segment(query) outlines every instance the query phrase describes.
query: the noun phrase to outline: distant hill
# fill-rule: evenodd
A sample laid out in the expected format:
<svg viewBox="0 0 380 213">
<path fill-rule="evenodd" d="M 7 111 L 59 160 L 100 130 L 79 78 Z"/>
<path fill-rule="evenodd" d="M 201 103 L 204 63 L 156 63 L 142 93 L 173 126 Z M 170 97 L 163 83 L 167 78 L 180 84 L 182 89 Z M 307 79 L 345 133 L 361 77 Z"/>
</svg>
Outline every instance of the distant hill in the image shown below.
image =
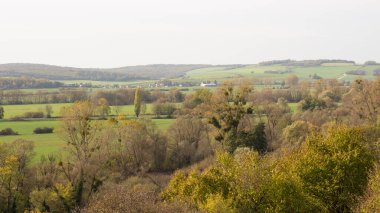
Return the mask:
<svg viewBox="0 0 380 213">
<path fill-rule="evenodd" d="M 320 66 L 324 64 L 338 63 L 342 64 L 345 63 L 355 65 L 355 63 L 354 61 L 335 59 L 329 59 L 309 60 L 301 60 L 299 61 L 295 60 L 287 59 L 285 60 L 280 60 L 264 61 L 259 63 L 259 65 L 264 66 L 278 65 L 291 66 L 298 66 L 305 67 L 316 66 Z"/>
<path fill-rule="evenodd" d="M 184 64 L 179 65 L 163 64 L 151 65 L 129 66 L 117 68 L 100 69 L 98 68 L 83 68 L 65 67 L 41 64 L 17 63 L 11 63 L 9 64 L 0 64 L 0 77 L 17 77 L 24 76 L 38 78 L 44 78 L 52 80 L 84 80 L 123 81 L 147 79 L 174 78 L 183 76 L 188 71 L 203 68 L 210 67 L 213 65 L 195 64 L 188 65 Z"/>
</svg>

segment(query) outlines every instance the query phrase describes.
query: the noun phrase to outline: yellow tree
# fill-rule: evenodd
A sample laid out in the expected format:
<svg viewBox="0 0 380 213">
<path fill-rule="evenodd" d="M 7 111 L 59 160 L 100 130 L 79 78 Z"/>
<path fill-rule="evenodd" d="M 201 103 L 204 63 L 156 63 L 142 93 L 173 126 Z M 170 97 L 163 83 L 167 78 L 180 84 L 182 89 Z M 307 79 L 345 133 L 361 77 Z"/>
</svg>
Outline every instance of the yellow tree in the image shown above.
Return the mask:
<svg viewBox="0 0 380 213">
<path fill-rule="evenodd" d="M 100 122 L 91 119 L 95 112 L 95 106 L 91 103 L 87 101 L 75 103 L 73 106 L 64 108 L 62 110 L 62 130 L 61 132 L 63 140 L 67 142 L 69 150 L 71 153 L 70 157 L 67 163 L 60 163 L 61 169 L 67 179 L 74 187 L 74 197 L 77 205 L 81 205 L 84 198 L 89 198 L 93 192 L 97 190 L 102 181 L 103 174 L 106 169 L 101 167 L 105 164 L 106 160 L 104 160 L 107 156 L 101 153 L 101 150 L 108 140 L 104 136 L 102 127 Z M 85 192 L 86 192 L 87 197 L 83 197 Z"/>
</svg>

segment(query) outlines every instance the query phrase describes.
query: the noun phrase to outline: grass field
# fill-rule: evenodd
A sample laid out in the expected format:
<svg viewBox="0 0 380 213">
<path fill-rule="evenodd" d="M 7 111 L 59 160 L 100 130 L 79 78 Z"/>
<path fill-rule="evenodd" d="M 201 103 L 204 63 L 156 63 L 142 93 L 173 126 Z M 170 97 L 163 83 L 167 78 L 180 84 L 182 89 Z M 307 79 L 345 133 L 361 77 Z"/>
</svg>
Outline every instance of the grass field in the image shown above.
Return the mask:
<svg viewBox="0 0 380 213">
<path fill-rule="evenodd" d="M 353 70 L 363 70 L 367 71 L 367 75 L 361 77 L 367 79 L 371 79 L 375 78 L 372 72 L 376 69 L 380 69 L 380 66 L 366 66 L 356 65 L 344 63 L 329 63 L 322 66 L 306 67 L 290 67 L 279 65 L 268 66 L 250 65 L 234 69 L 227 69 L 223 67 L 205 68 L 193 70 L 186 73 L 186 77 L 191 79 L 208 80 L 221 80 L 226 79 L 247 77 L 260 78 L 269 78 L 273 79 L 286 78 L 287 75 L 293 74 L 297 75 L 301 80 L 310 78 L 310 75 L 316 74 L 324 78 L 335 78 L 337 79 L 342 76 L 345 72 Z M 273 74 L 263 73 L 266 71 L 284 71 L 286 70 L 290 70 L 293 72 L 286 74 Z M 343 80 L 352 80 L 360 76 L 351 75 L 347 75 Z"/>
<path fill-rule="evenodd" d="M 59 153 L 65 145 L 64 141 L 60 137 L 59 131 L 60 121 L 56 119 L 52 119 L 48 120 L 19 121 L 4 120 L 0 122 L 0 130 L 7 128 L 11 128 L 19 133 L 19 135 L 13 136 L 0 136 L 0 142 L 10 142 L 19 139 L 23 139 L 30 140 L 34 142 L 36 154 L 34 160 L 38 160 L 42 154 Z M 23 115 L 25 112 L 32 111 L 45 111 L 46 104 L 29 104 L 27 105 L 3 105 L 5 113 L 5 119 L 10 119 L 11 117 Z M 112 106 L 111 109 L 111 114 L 116 114 L 116 109 L 118 109 L 119 113 L 127 116 L 128 117 L 133 117 L 134 113 L 134 105 L 127 105 L 118 107 Z M 164 130 L 170 126 L 174 120 L 170 119 L 152 119 L 159 129 Z M 53 107 L 53 112 L 52 116 L 55 117 L 60 116 L 60 111 L 62 107 L 66 107 L 72 105 L 72 103 L 65 103 L 61 104 L 49 104 Z M 53 127 L 56 131 L 51 134 L 34 134 L 33 130 L 38 127 Z M 152 114 L 152 104 L 147 104 L 146 114 Z"/>
<path fill-rule="evenodd" d="M 40 111 L 45 112 L 45 110 L 46 104 L 29 104 L 25 105 L 2 105 L 4 108 L 5 113 L 4 117 L 5 119 L 9 119 L 15 116 L 20 116 L 24 114 L 25 112 L 29 112 L 34 111 L 32 112 Z M 117 114 L 116 111 L 119 111 L 119 114 L 130 115 L 134 115 L 134 106 L 132 105 L 127 105 L 123 106 L 115 107 L 117 106 L 111 106 L 111 114 L 113 115 Z M 72 103 L 62 103 L 58 104 L 48 104 L 52 106 L 53 112 L 52 117 L 55 117 L 60 116 L 60 112 L 62 107 L 66 107 L 72 105 Z M 152 104 L 146 104 L 146 114 L 152 114 Z"/>
<path fill-rule="evenodd" d="M 35 150 L 35 155 L 34 160 L 39 160 L 42 155 L 52 154 L 53 153 L 58 154 L 63 151 L 66 144 L 63 140 L 60 135 L 59 130 L 61 123 L 59 120 L 42 120 L 40 121 L 0 121 L 0 130 L 6 128 L 11 128 L 19 133 L 19 135 L 11 136 L 0 136 L 0 143 L 6 142 L 10 142 L 19 139 L 24 139 L 29 140 L 34 142 Z M 167 130 L 174 121 L 174 119 L 153 119 L 153 121 L 157 126 L 160 130 Z M 34 134 L 33 130 L 38 127 L 51 127 L 55 128 L 54 133 L 50 134 Z"/>
</svg>

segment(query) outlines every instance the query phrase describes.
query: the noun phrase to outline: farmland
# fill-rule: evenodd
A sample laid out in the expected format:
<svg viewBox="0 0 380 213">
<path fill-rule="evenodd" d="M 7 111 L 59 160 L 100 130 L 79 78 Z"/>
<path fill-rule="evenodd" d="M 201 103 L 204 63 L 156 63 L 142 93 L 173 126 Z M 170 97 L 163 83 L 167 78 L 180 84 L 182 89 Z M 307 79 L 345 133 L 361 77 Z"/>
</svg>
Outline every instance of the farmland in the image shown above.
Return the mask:
<svg viewBox="0 0 380 213">
<path fill-rule="evenodd" d="M 19 133 L 19 135 L 11 136 L 0 136 L 0 143 L 5 142 L 11 142 L 18 139 L 25 139 L 34 142 L 35 149 L 35 153 L 34 160 L 38 160 L 41 155 L 56 154 L 60 154 L 66 144 L 60 136 L 60 131 L 61 121 L 57 120 L 40 120 L 36 121 L 0 121 L 0 129 L 11 128 L 15 131 Z M 163 130 L 168 128 L 174 121 L 173 119 L 153 119 L 153 121 L 157 126 L 158 128 Z M 33 130 L 38 127 L 52 127 L 55 129 L 53 134 L 34 134 Z"/>
<path fill-rule="evenodd" d="M 38 111 L 45 111 L 45 108 L 47 104 L 27 104 L 25 105 L 3 105 L 2 107 L 4 108 L 5 114 L 5 119 L 9 119 L 16 116 L 20 116 L 29 111 L 37 112 Z M 117 109 L 120 115 L 121 114 L 128 116 L 128 115 L 132 115 L 135 113 L 133 112 L 134 108 L 133 105 L 126 105 L 124 106 L 111 106 L 111 114 L 117 114 L 116 111 Z M 53 112 L 51 117 L 56 117 L 60 116 L 60 111 L 62 107 L 66 107 L 72 105 L 72 103 L 60 103 L 58 104 L 48 104 L 53 107 L 52 108 Z M 152 104 L 146 104 L 146 113 L 151 115 L 152 111 Z"/>
<path fill-rule="evenodd" d="M 266 78 L 277 79 L 286 78 L 287 75 L 294 74 L 298 76 L 301 80 L 305 80 L 310 79 L 310 76 L 316 74 L 323 78 L 333 78 L 337 79 L 341 77 L 345 72 L 353 70 L 362 70 L 367 71 L 366 76 L 360 76 L 367 79 L 371 79 L 375 78 L 373 75 L 373 70 L 380 69 L 380 66 L 365 66 L 344 63 L 340 64 L 327 64 L 320 66 L 315 66 L 309 67 L 274 65 L 269 66 L 251 65 L 234 69 L 226 69 L 226 67 L 200 68 L 202 69 L 193 70 L 186 73 L 186 77 L 190 79 L 217 80 L 233 78 L 247 77 L 258 78 Z M 264 73 L 267 71 L 286 71 L 288 70 L 291 72 L 284 74 L 274 74 Z M 341 80 L 352 80 L 359 76 L 348 75 L 344 78 L 339 79 Z"/>
<path fill-rule="evenodd" d="M 60 122 L 59 118 L 53 118 L 60 116 L 60 111 L 62 107 L 67 107 L 73 105 L 70 103 L 64 103 L 60 104 L 50 104 L 53 110 L 52 119 L 44 119 L 20 121 L 16 121 L 8 120 L 13 117 L 22 115 L 26 112 L 35 111 L 44 111 L 47 104 L 9 105 L 3 105 L 5 113 L 4 120 L 0 121 L 0 130 L 7 128 L 11 128 L 19 134 L 14 136 L 0 136 L 0 142 L 10 142 L 20 138 L 32 141 L 34 142 L 36 155 L 34 159 L 38 159 L 43 154 L 57 153 L 66 145 L 60 137 Z M 133 105 L 127 105 L 125 106 L 111 106 L 111 114 L 116 114 L 116 108 L 119 113 L 124 115 L 129 118 L 132 118 L 134 108 Z M 152 119 L 159 129 L 167 129 L 174 120 L 172 119 Z M 33 130 L 39 127 L 47 127 L 54 128 L 54 133 L 50 134 L 34 134 Z M 152 104 L 147 104 L 146 114 L 152 114 Z"/>
</svg>

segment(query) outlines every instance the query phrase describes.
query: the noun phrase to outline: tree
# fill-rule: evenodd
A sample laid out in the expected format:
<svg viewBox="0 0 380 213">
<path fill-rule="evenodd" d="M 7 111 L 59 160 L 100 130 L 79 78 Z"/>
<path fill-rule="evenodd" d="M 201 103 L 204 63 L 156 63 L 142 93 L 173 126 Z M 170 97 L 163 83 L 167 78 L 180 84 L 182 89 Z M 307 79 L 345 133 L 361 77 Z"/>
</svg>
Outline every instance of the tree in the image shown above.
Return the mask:
<svg viewBox="0 0 380 213">
<path fill-rule="evenodd" d="M 283 163 L 276 161 L 271 167 L 269 162 L 257 153 L 246 148 L 242 148 L 235 151 L 234 155 L 226 153 L 217 153 L 215 163 L 201 172 L 198 170 L 194 169 L 187 173 L 180 171 L 176 172 L 162 195 L 163 199 L 167 201 L 183 201 L 205 212 L 326 212 L 326 210 L 321 202 L 304 192 L 302 186 L 294 175 L 290 174 L 288 168 L 279 168 Z"/>
<path fill-rule="evenodd" d="M 248 147 L 262 154 L 266 153 L 268 149 L 268 145 L 265 132 L 265 124 L 261 121 L 254 129 L 249 132 L 243 131 L 237 133 L 236 140 L 236 146 L 239 147 Z"/>
<path fill-rule="evenodd" d="M 294 74 L 289 76 L 288 76 L 286 80 L 287 85 L 291 86 L 295 86 L 298 85 L 299 81 L 299 78 L 295 75 Z"/>
<path fill-rule="evenodd" d="M 90 197 L 92 193 L 98 190 L 103 180 L 103 176 L 106 171 L 107 155 L 100 153 L 109 140 L 109 137 L 105 137 L 102 133 L 108 129 L 102 128 L 100 123 L 92 120 L 91 118 L 95 112 L 95 106 L 90 102 L 87 101 L 83 102 L 76 102 L 73 106 L 62 108 L 62 139 L 67 142 L 69 150 L 71 154 L 67 163 L 61 162 L 59 163 L 61 171 L 69 182 L 73 187 L 73 195 L 76 205 L 82 205 L 84 201 Z"/>
<path fill-rule="evenodd" d="M 209 127 L 203 123 L 201 119 L 194 117 L 179 117 L 169 129 L 168 131 L 168 135 L 171 140 L 168 146 L 168 165 L 169 168 L 174 169 L 189 165 L 196 162 L 201 160 L 212 154 L 211 140 L 209 134 Z"/>
<path fill-rule="evenodd" d="M 166 102 L 162 103 L 163 102 L 157 102 L 153 104 L 152 110 L 153 112 L 156 116 L 158 119 L 161 115 L 165 115 L 169 118 L 171 118 L 175 111 L 176 111 L 176 107 L 174 103 L 170 103 Z"/>
<path fill-rule="evenodd" d="M 325 101 L 316 97 L 309 97 L 311 96 L 307 97 L 299 103 L 299 107 L 302 111 L 313 110 L 323 109 L 327 107 L 327 105 Z"/>
<path fill-rule="evenodd" d="M 185 99 L 183 105 L 184 108 L 192 109 L 199 105 L 203 103 L 209 103 L 212 97 L 212 93 L 209 89 L 205 88 L 200 88 L 202 89 L 197 89 L 194 94 L 192 94 L 190 93 L 185 96 Z"/>
<path fill-rule="evenodd" d="M 101 117 L 104 118 L 109 115 L 109 114 L 111 110 L 110 105 L 109 107 L 108 101 L 104 98 L 100 98 L 98 101 L 97 105 L 97 109 Z"/>
<path fill-rule="evenodd" d="M 52 112 L 53 114 L 53 109 L 51 105 L 46 105 L 45 108 L 46 116 L 47 118 L 51 118 Z"/>
<path fill-rule="evenodd" d="M 33 142 L 20 139 L 8 144 L 0 144 L 0 211 L 5 212 L 22 212 L 27 206 L 28 199 L 28 195 L 27 180 L 31 178 L 30 175 L 29 164 L 32 158 L 33 154 Z"/>
<path fill-rule="evenodd" d="M 303 186 L 307 192 L 321 200 L 328 208 L 332 212 L 345 212 L 350 211 L 360 196 L 364 194 L 369 180 L 369 176 L 374 164 L 374 153 L 369 150 L 366 143 L 366 139 L 363 133 L 360 129 L 333 125 L 326 130 L 326 133 L 315 133 L 309 137 L 296 163 L 297 167 L 297 172 L 302 182 Z"/>
<path fill-rule="evenodd" d="M 311 134 L 316 127 L 314 127 L 311 123 L 300 120 L 295 121 L 295 122 L 283 129 L 282 134 L 283 138 L 282 145 L 283 148 L 299 148 L 303 142 L 305 142 L 307 135 Z"/>
<path fill-rule="evenodd" d="M 291 119 L 291 111 L 287 103 L 281 99 L 280 100 L 279 98 L 278 103 L 272 104 L 268 104 L 264 107 L 263 112 L 266 116 L 266 129 L 265 129 L 268 142 L 269 146 L 271 149 L 275 148 L 276 144 L 274 143 L 278 142 L 280 136 L 283 128 L 284 128 L 290 123 Z"/>
<path fill-rule="evenodd" d="M 226 149 L 232 153 L 238 146 L 236 139 L 237 134 L 239 125 L 243 121 L 245 116 L 252 114 L 253 112 L 252 108 L 247 104 L 247 100 L 249 95 L 252 91 L 251 87 L 247 85 L 242 85 L 238 88 L 234 88 L 234 86 L 230 83 L 226 83 L 217 91 L 218 93 L 212 105 L 212 114 L 209 122 L 217 129 L 218 133 L 215 139 L 220 142 L 224 144 Z"/>
<path fill-rule="evenodd" d="M 140 88 L 136 88 L 135 92 L 134 103 L 134 110 L 136 117 L 139 117 L 141 110 L 141 102 L 142 104 L 141 96 L 141 92 Z"/>
<path fill-rule="evenodd" d="M 0 119 L 3 119 L 4 117 L 4 109 L 1 105 L 0 107 Z"/>
<path fill-rule="evenodd" d="M 116 139 L 110 145 L 107 150 L 109 161 L 114 162 L 115 171 L 120 172 L 123 177 L 136 174 L 139 172 L 158 171 L 162 171 L 166 156 L 166 139 L 151 121 L 142 119 L 137 120 L 116 120 L 115 126 L 110 129 L 117 132 L 111 132 L 112 135 L 116 135 Z"/>
<path fill-rule="evenodd" d="M 380 111 L 380 77 L 375 81 L 369 81 L 360 79 L 355 81 L 351 89 L 348 93 L 344 95 L 343 100 L 344 105 L 349 108 L 351 112 L 356 118 L 356 123 L 358 119 L 359 120 L 366 122 L 370 124 L 376 124 Z"/>
<path fill-rule="evenodd" d="M 369 184 L 368 188 L 365 194 L 361 200 L 361 202 L 358 207 L 358 211 L 356 212 L 380 212 L 380 171 L 379 164 L 377 164 L 370 177 Z"/>
</svg>

